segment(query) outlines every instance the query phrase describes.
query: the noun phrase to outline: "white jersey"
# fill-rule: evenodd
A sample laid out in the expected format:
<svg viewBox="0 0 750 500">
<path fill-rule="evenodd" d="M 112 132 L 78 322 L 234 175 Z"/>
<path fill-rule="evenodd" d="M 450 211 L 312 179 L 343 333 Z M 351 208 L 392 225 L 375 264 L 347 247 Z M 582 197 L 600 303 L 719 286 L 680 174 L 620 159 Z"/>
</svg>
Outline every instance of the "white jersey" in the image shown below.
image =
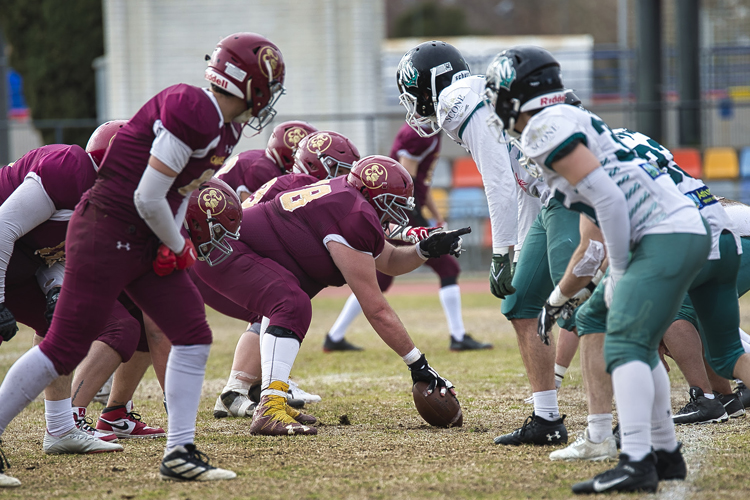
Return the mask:
<svg viewBox="0 0 750 500">
<path fill-rule="evenodd" d="M 746 237 L 750 236 L 750 206 L 744 204 L 740 202 L 723 198 L 718 199 L 733 222 L 736 232 L 734 233 L 742 237 Z"/>
<path fill-rule="evenodd" d="M 640 158 L 649 162 L 669 175 L 682 193 L 692 200 L 711 227 L 712 235 L 712 247 L 709 256 L 709 260 L 716 260 L 720 259 L 719 238 L 723 230 L 730 230 L 734 235 L 738 253 L 742 254 L 742 247 L 739 235 L 735 229 L 735 225 L 730 217 L 707 186 L 699 179 L 695 179 L 681 169 L 674 161 L 672 153 L 656 141 L 643 134 L 625 129 L 614 129 L 614 134 L 625 146 L 632 150 Z"/>
<path fill-rule="evenodd" d="M 500 253 L 502 248 L 518 244 L 526 234 L 519 235 L 519 216 L 523 217 L 520 225 L 524 226 L 523 220 L 536 217 L 533 213 L 536 204 L 532 202 L 522 208 L 523 214 L 519 213 L 517 190 L 518 185 L 507 146 L 500 143 L 486 124 L 487 119 L 493 111 L 486 106 L 482 96 L 485 88 L 485 76 L 475 75 L 457 81 L 442 91 L 439 96 L 439 104 L 436 111 L 438 123 L 447 135 L 471 154 L 481 174 L 489 206 L 493 241 L 493 253 Z"/>
<path fill-rule="evenodd" d="M 615 136 L 609 128 L 598 116 L 575 106 L 561 104 L 545 108 L 530 119 L 522 134 L 521 145 L 524 152 L 543 168 L 545 181 L 553 191 L 553 196 L 569 208 L 586 214 L 596 220 L 596 215 L 590 202 L 551 167 L 559 153 L 576 140 L 580 140 L 596 157 L 605 171 L 625 195 L 630 223 L 630 248 L 648 234 L 660 234 L 681 233 L 706 234 L 700 215 L 691 201 L 678 190 L 668 175 L 640 159 Z"/>
</svg>

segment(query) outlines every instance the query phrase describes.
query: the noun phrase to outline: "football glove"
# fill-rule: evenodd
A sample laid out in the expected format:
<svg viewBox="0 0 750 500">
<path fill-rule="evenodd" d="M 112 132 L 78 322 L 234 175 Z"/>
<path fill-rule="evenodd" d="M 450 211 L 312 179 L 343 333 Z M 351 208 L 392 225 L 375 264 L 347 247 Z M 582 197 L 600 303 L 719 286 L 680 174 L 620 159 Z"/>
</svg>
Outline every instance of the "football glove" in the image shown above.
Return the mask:
<svg viewBox="0 0 750 500">
<path fill-rule="evenodd" d="M 498 298 L 503 299 L 512 294 L 517 290 L 511 285 L 514 267 L 511 262 L 510 253 L 505 254 L 493 254 L 490 273 L 490 287 L 492 294 Z"/>
<path fill-rule="evenodd" d="M 6 308 L 5 303 L 0 303 L 0 337 L 2 337 L 3 341 L 8 341 L 12 339 L 19 330 L 14 316 L 10 310 Z"/>
<path fill-rule="evenodd" d="M 158 276 L 166 276 L 170 274 L 175 270 L 177 260 L 173 251 L 163 244 L 160 244 L 159 248 L 158 248 L 156 257 L 153 262 L 153 269 Z"/>
<path fill-rule="evenodd" d="M 408 365 L 408 367 L 411 373 L 413 383 L 424 381 L 428 383 L 427 393 L 431 394 L 436 388 L 440 388 L 440 394 L 445 395 L 447 391 L 453 389 L 453 384 L 448 380 L 443 378 L 431 367 L 429 365 L 424 354 L 423 353 L 416 362 Z"/>
<path fill-rule="evenodd" d="M 195 248 L 191 240 L 186 238 L 185 242 L 185 246 L 182 252 L 178 255 L 176 255 L 176 270 L 182 270 L 187 269 L 195 264 L 197 260 L 197 256 Z"/>
<path fill-rule="evenodd" d="M 549 336 L 553 325 L 561 315 L 567 303 L 560 306 L 552 306 L 549 301 L 546 301 L 538 316 L 537 333 L 541 341 L 546 345 L 550 345 L 550 338 Z"/>
<path fill-rule="evenodd" d="M 415 244 L 427 238 L 431 235 L 437 232 L 443 231 L 443 227 L 416 227 L 406 226 L 399 232 L 395 234 L 394 232 L 387 236 L 390 240 L 401 241 L 408 243 Z"/>
<path fill-rule="evenodd" d="M 457 230 L 433 232 L 430 236 L 418 243 L 417 247 L 420 254 L 424 259 L 433 258 L 437 258 L 447 254 L 459 257 L 462 251 L 462 240 L 461 235 L 467 234 L 471 232 L 471 227 L 466 227 Z"/>
<path fill-rule="evenodd" d="M 46 298 L 46 303 L 45 318 L 48 324 L 51 324 L 55 309 L 59 296 L 61 288 L 59 287 L 53 287 L 48 291 Z"/>
</svg>

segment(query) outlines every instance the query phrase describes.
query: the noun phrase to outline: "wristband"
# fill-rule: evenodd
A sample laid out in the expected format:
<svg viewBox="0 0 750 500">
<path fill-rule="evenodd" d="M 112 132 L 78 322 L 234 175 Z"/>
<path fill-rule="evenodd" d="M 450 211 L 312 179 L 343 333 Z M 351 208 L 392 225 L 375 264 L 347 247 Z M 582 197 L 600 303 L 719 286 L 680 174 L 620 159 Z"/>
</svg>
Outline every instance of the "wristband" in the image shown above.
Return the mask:
<svg viewBox="0 0 750 500">
<path fill-rule="evenodd" d="M 561 306 L 565 304 L 570 298 L 564 295 L 563 295 L 558 284 L 550 295 L 548 299 L 549 304 L 553 306 Z"/>
<path fill-rule="evenodd" d="M 409 365 L 419 360 L 419 359 L 422 355 L 418 348 L 414 347 L 410 352 L 403 356 L 402 357 L 403 361 L 408 365 Z"/>
<path fill-rule="evenodd" d="M 414 244 L 416 251 L 417 255 L 424 261 L 426 261 L 430 258 L 429 257 L 424 255 L 421 250 L 420 248 L 420 244 L 418 242 L 415 246 Z"/>
</svg>

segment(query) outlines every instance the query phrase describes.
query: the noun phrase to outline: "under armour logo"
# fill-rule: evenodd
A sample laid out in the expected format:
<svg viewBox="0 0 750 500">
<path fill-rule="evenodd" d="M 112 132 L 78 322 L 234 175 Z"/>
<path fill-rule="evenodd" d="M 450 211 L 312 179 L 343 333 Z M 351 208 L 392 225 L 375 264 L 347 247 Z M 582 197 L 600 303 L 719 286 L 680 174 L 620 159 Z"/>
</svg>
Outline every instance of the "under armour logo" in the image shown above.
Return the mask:
<svg viewBox="0 0 750 500">
<path fill-rule="evenodd" d="M 555 431 L 554 435 L 550 434 L 547 434 L 546 436 L 550 442 L 556 439 L 560 439 L 561 437 L 559 431 Z"/>
<path fill-rule="evenodd" d="M 115 247 L 119 250 L 124 248 L 126 251 L 130 251 L 130 244 L 126 242 L 127 243 L 123 243 L 120 241 L 117 242 L 117 247 Z"/>
</svg>

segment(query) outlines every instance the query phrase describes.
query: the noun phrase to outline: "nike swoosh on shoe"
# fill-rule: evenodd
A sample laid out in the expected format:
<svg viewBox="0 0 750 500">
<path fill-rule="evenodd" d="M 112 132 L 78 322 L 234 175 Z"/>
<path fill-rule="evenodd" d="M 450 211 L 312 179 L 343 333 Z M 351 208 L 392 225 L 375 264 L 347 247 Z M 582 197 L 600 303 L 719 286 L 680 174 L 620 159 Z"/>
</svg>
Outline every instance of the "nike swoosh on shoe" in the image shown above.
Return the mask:
<svg viewBox="0 0 750 500">
<path fill-rule="evenodd" d="M 606 482 L 602 482 L 599 480 L 594 480 L 593 487 L 594 491 L 598 492 L 602 492 L 607 490 L 621 483 L 630 477 L 626 475 Z"/>
<path fill-rule="evenodd" d="M 121 431 L 126 431 L 130 428 L 128 423 L 118 424 L 104 419 L 100 419 L 104 422 L 116 429 L 123 430 Z"/>
</svg>

